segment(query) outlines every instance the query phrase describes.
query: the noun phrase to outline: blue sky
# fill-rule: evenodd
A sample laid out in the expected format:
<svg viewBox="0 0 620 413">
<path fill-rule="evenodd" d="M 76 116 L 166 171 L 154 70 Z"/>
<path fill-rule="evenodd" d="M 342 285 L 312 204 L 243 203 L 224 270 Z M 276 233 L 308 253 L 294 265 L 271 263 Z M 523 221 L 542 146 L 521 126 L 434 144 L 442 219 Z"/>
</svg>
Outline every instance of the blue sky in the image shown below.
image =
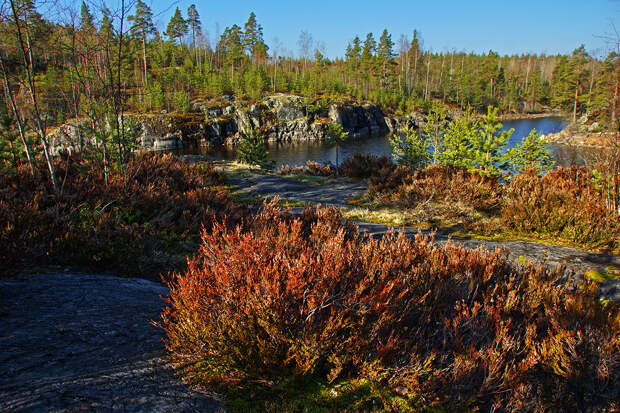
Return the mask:
<svg viewBox="0 0 620 413">
<path fill-rule="evenodd" d="M 616 23 L 620 31 L 620 0 L 519 0 L 510 2 L 501 0 L 471 0 L 467 1 L 415 0 L 356 1 L 352 0 L 312 1 L 252 1 L 246 0 L 220 1 L 180 0 L 174 3 L 158 0 L 152 0 L 151 5 L 160 29 L 165 26 L 177 5 L 185 16 L 188 5 L 195 3 L 202 20 L 203 26 L 214 43 L 217 24 L 221 33 L 225 27 L 236 23 L 242 26 L 251 11 L 255 12 L 259 22 L 263 27 L 266 43 L 272 46 L 278 38 L 283 48 L 297 56 L 299 52 L 297 42 L 301 30 L 309 31 L 315 41 L 322 42 L 328 57 L 342 56 L 348 41 L 358 33 L 362 39 L 371 31 L 378 38 L 383 29 L 387 28 L 397 46 L 401 33 L 410 37 L 414 27 L 421 32 L 425 49 L 436 51 L 460 50 L 485 52 L 491 49 L 503 54 L 531 52 L 552 54 L 569 53 L 583 42 L 589 51 L 604 55 L 609 50 L 604 41 L 596 36 L 611 32 L 611 22 Z"/>
</svg>

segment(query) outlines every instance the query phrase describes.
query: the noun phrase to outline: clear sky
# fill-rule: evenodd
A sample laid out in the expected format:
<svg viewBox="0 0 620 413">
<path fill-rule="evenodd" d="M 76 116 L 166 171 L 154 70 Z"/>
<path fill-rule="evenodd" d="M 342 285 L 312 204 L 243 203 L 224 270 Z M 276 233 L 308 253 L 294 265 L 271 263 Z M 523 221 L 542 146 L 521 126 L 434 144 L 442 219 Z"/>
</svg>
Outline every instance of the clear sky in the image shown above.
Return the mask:
<svg viewBox="0 0 620 413">
<path fill-rule="evenodd" d="M 529 52 L 552 54 L 570 52 L 583 42 L 587 50 L 598 55 L 609 51 L 605 41 L 597 37 L 613 31 L 611 23 L 615 23 L 620 31 L 620 0 L 408 0 L 386 0 L 382 1 L 348 0 L 319 1 L 315 0 L 259 1 L 239 0 L 229 1 L 179 0 L 173 3 L 160 0 L 145 0 L 157 15 L 155 21 L 160 29 L 165 27 L 176 6 L 180 8 L 185 18 L 188 5 L 195 2 L 205 30 L 214 43 L 219 25 L 219 33 L 232 24 L 243 26 L 251 11 L 255 11 L 259 23 L 263 26 L 266 43 L 271 46 L 279 40 L 281 47 L 296 56 L 300 53 L 297 43 L 301 29 L 310 32 L 314 40 L 323 43 L 326 54 L 332 58 L 343 55 L 348 42 L 358 33 L 362 41 L 367 32 L 372 32 L 377 40 L 385 27 L 391 34 L 397 50 L 401 33 L 411 37 L 414 28 L 421 32 L 425 50 L 441 51 L 460 50 L 479 52 L 486 52 L 491 49 L 502 54 L 519 54 Z"/>
</svg>

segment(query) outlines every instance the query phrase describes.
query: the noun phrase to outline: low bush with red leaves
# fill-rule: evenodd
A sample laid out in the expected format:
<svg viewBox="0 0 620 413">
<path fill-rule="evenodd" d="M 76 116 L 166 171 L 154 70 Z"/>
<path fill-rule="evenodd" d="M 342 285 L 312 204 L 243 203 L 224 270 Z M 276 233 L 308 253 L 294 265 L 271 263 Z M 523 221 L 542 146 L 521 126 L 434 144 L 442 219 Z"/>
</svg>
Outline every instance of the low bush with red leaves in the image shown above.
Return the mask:
<svg viewBox="0 0 620 413">
<path fill-rule="evenodd" d="M 606 207 L 604 195 L 596 185 L 591 169 L 574 168 L 559 168 L 539 177 L 534 169 L 515 176 L 505 188 L 504 202 L 501 211 L 501 220 L 506 227 L 524 233 L 534 232 L 548 236 L 559 237 L 593 247 L 613 247 L 617 241 L 620 230 L 620 219 L 618 214 Z"/>
<path fill-rule="evenodd" d="M 110 170 L 107 184 L 102 170 L 88 163 L 77 160 L 57 161 L 56 169 L 62 189 L 60 194 L 55 194 L 43 170 L 33 178 L 25 168 L 17 174 L 4 176 L 0 180 L 0 258 L 4 258 L 0 270 L 5 273 L 13 273 L 26 266 L 41 266 L 60 265 L 69 267 L 119 271 L 123 273 L 158 278 L 158 274 L 183 265 L 187 254 L 193 252 L 199 243 L 201 224 L 210 226 L 214 219 L 227 217 L 233 223 L 242 215 L 240 210 L 233 206 L 226 193 L 211 188 L 224 183 L 224 177 L 207 165 L 190 165 L 171 156 L 145 155 L 131 160 L 121 169 Z"/>
<path fill-rule="evenodd" d="M 501 203 L 502 189 L 498 180 L 467 171 L 463 169 L 433 164 L 423 169 L 413 171 L 406 167 L 397 167 L 390 173 L 388 169 L 383 169 L 387 174 L 380 173 L 370 181 L 371 193 L 385 204 L 407 205 L 414 205 L 422 201 L 435 201 L 462 202 L 478 210 L 489 211 L 499 207 Z"/>
<path fill-rule="evenodd" d="M 234 230 L 220 223 L 204 235 L 199 254 L 189 260 L 187 272 L 172 274 L 168 282 L 171 289 L 170 304 L 163 315 L 167 350 L 189 380 L 209 388 L 237 388 L 266 383 L 277 383 L 291 377 L 313 375 L 333 381 L 342 378 L 362 378 L 396 389 L 415 405 L 469 411 L 611 411 L 617 408 L 620 395 L 620 320 L 617 306 L 600 303 L 591 284 L 567 285 L 561 271 L 532 266 L 514 267 L 501 252 L 472 251 L 453 244 L 438 246 L 431 238 L 419 235 L 412 240 L 403 235 L 388 234 L 380 240 L 363 237 L 333 209 L 306 210 L 303 216 L 295 219 L 268 206 L 259 214 Z"/>
<path fill-rule="evenodd" d="M 336 176 L 337 174 L 335 168 L 328 164 L 322 165 L 317 162 L 313 161 L 307 161 L 305 165 L 301 166 L 296 166 L 284 165 L 279 168 L 277 172 L 282 175 L 300 175 L 321 176 L 325 177 L 330 176 Z"/>
<path fill-rule="evenodd" d="M 376 174 L 380 171 L 386 168 L 393 169 L 393 163 L 387 156 L 381 156 L 381 157 L 368 154 L 357 153 L 350 157 L 344 160 L 340 166 L 340 170 L 343 176 L 354 178 L 368 178 Z"/>
<path fill-rule="evenodd" d="M 368 197 L 381 205 L 414 208 L 429 202 L 447 205 L 465 205 L 478 212 L 468 220 L 466 227 L 470 230 L 488 232 L 500 231 L 565 240 L 584 247 L 594 249 L 617 248 L 620 231 L 620 218 L 617 212 L 607 206 L 605 193 L 597 186 L 595 176 L 590 169 L 560 167 L 541 176 L 533 169 L 514 175 L 507 181 L 486 177 L 463 169 L 432 164 L 423 169 L 417 170 L 401 166 L 386 166 L 374 170 L 369 179 Z"/>
</svg>

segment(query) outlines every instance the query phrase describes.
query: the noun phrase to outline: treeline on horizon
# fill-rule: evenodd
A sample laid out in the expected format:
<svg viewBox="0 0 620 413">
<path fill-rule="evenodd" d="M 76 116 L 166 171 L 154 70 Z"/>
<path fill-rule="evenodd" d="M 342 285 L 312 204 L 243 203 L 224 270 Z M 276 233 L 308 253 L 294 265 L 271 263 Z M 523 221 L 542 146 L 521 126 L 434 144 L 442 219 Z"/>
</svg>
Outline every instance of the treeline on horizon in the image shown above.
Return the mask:
<svg viewBox="0 0 620 413">
<path fill-rule="evenodd" d="M 574 119 L 586 113 L 604 126 L 612 126 L 616 117 L 620 74 L 620 61 L 615 51 L 602 61 L 588 54 L 582 45 L 570 55 L 539 55 L 501 56 L 492 51 L 482 54 L 425 50 L 419 32 L 414 29 L 412 40 L 402 35 L 397 45 L 386 29 L 377 39 L 371 32 L 362 37 L 356 36 L 347 47 L 345 57 L 331 60 L 322 55 L 320 42 L 314 42 L 310 33 L 302 30 L 298 42 L 301 57 L 280 56 L 278 48 L 267 45 L 263 37 L 263 30 L 253 12 L 242 26 L 236 24 L 226 28 L 213 49 L 202 34 L 200 16 L 194 4 L 184 14 L 177 8 L 165 31 L 159 32 L 153 23 L 153 11 L 142 1 L 122 2 L 115 11 L 104 7 L 97 10 L 85 3 L 69 13 L 71 22 L 53 22 L 37 11 L 37 3 L 31 0 L 12 0 L 4 4 L 0 29 L 3 76 L 3 99 L 9 109 L 9 90 L 13 93 L 21 111 L 28 112 L 32 107 L 23 86 L 26 77 L 16 25 L 19 20 L 32 67 L 27 68 L 35 79 L 39 94 L 39 105 L 46 124 L 59 124 L 71 118 L 102 117 L 100 112 L 128 110 L 145 111 L 190 111 L 192 101 L 230 95 L 253 101 L 274 92 L 295 93 L 310 97 L 350 96 L 380 104 L 386 112 L 406 114 L 414 110 L 428 111 L 433 100 L 464 109 L 469 106 L 483 113 L 489 105 L 498 106 L 502 113 L 528 113 L 554 109 L 571 114 Z"/>
</svg>

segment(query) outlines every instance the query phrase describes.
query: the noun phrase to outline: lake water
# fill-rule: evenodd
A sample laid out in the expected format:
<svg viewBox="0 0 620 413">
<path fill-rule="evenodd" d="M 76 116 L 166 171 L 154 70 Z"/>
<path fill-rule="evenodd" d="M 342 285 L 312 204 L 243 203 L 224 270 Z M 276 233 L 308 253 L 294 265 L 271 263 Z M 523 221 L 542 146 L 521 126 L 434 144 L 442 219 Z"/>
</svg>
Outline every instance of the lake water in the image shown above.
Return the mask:
<svg viewBox="0 0 620 413">
<path fill-rule="evenodd" d="M 286 165 L 301 165 L 310 160 L 322 163 L 330 162 L 336 164 L 336 148 L 335 144 L 308 141 L 306 142 L 282 143 L 272 143 L 268 145 L 269 159 L 274 160 L 277 166 Z M 514 128 L 514 132 L 511 136 L 507 148 L 515 147 L 533 128 L 542 134 L 557 133 L 564 129 L 568 123 L 565 119 L 558 117 L 543 117 L 545 118 L 526 119 L 503 121 L 505 131 Z M 392 151 L 388 136 L 376 136 L 360 139 L 350 139 L 340 145 L 339 154 L 340 161 L 358 152 L 391 157 Z M 552 145 L 551 148 L 558 164 L 564 165 L 575 164 L 579 165 L 585 163 L 580 154 L 564 146 L 559 146 Z M 236 155 L 235 148 L 221 147 L 206 154 L 209 158 L 218 159 L 234 159 Z"/>
</svg>

